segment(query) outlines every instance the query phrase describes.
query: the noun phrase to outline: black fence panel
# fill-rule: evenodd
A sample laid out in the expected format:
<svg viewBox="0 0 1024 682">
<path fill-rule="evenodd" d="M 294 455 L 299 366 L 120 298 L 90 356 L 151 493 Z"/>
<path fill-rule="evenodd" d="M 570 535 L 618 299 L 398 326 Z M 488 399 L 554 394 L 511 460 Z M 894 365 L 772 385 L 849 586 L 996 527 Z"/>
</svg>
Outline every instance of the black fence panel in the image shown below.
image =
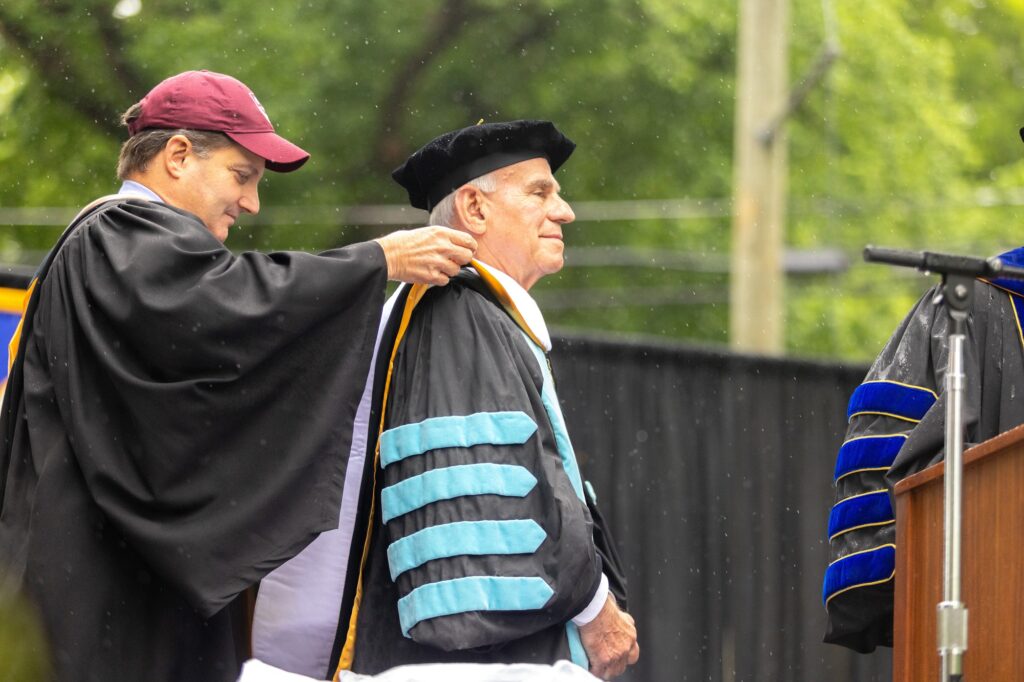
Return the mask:
<svg viewBox="0 0 1024 682">
<path fill-rule="evenodd" d="M 825 627 L 820 585 L 828 558 L 826 528 L 832 497 L 832 470 L 845 425 L 846 401 L 868 368 L 819 362 L 746 356 L 694 348 L 565 336 L 556 340 L 553 361 L 559 394 L 585 478 L 591 481 L 624 555 L 630 586 L 630 607 L 640 631 L 641 661 L 624 679 L 648 682 L 703 680 L 714 682 L 755 681 L 859 682 L 891 680 L 891 652 L 887 649 L 866 657 L 820 642 Z"/>
</svg>

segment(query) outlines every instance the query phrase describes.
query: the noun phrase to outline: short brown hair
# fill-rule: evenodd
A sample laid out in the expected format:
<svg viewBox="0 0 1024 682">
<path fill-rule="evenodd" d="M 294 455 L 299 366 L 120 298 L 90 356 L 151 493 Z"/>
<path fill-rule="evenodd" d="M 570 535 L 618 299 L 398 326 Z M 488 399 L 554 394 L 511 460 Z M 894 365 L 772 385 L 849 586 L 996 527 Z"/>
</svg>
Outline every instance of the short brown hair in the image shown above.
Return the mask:
<svg viewBox="0 0 1024 682">
<path fill-rule="evenodd" d="M 149 128 L 138 132 L 123 143 L 121 149 L 117 166 L 118 179 L 125 180 L 132 174 L 145 171 L 150 160 L 164 148 L 168 140 L 175 135 L 183 135 L 191 142 L 194 153 L 203 159 L 212 151 L 234 144 L 227 136 L 219 132 L 184 129 L 167 129 Z M 137 102 L 122 115 L 121 122 L 126 126 L 140 115 L 141 105 Z"/>
</svg>

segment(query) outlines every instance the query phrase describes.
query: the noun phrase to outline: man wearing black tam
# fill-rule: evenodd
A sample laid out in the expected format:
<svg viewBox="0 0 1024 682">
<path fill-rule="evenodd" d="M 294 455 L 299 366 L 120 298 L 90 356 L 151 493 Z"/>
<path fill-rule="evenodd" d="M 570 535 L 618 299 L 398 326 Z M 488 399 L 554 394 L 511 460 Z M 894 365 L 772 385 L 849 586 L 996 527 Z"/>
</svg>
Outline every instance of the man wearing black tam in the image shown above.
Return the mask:
<svg viewBox="0 0 1024 682">
<path fill-rule="evenodd" d="M 416 152 L 392 174 L 393 178 L 407 190 L 411 206 L 432 212 L 441 200 L 464 184 L 498 169 L 534 158 L 544 158 L 548 161 L 551 173 L 555 173 L 574 151 L 575 144 L 559 132 L 552 123 L 544 121 L 515 121 L 473 126 L 447 133 L 433 140 Z"/>
<path fill-rule="evenodd" d="M 539 279 L 563 267 L 562 225 L 575 220 L 554 175 L 576 146 L 547 121 L 517 121 L 474 126 L 442 135 L 415 152 L 392 176 L 408 191 L 411 205 L 431 210 L 430 222 L 459 229 L 475 237 L 479 257 L 444 287 L 402 286 L 389 302 L 375 358 L 372 395 L 364 393 L 369 422 L 359 517 L 354 521 L 344 594 L 334 592 L 341 604 L 323 618 L 342 616 L 327 673 L 342 669 L 373 674 L 403 664 L 458 662 L 487 663 L 550 663 L 567 658 L 605 679 L 621 674 L 639 655 L 633 619 L 619 607 L 613 594 L 621 584 L 612 554 L 595 546 L 594 521 L 554 387 L 547 355 L 552 345 L 542 314 L 528 291 Z M 303 577 L 300 571 L 264 587 L 286 596 L 305 590 L 305 614 L 295 622 L 308 623 L 329 599 L 310 592 L 325 564 L 300 555 L 295 562 L 315 566 Z M 257 608 L 257 657 L 285 668 L 287 663 L 260 650 L 263 628 Z M 357 455 L 350 456 L 347 480 L 354 480 Z M 349 551 L 347 546 L 324 551 L 325 558 Z M 293 605 L 265 612 L 297 612 Z"/>
</svg>

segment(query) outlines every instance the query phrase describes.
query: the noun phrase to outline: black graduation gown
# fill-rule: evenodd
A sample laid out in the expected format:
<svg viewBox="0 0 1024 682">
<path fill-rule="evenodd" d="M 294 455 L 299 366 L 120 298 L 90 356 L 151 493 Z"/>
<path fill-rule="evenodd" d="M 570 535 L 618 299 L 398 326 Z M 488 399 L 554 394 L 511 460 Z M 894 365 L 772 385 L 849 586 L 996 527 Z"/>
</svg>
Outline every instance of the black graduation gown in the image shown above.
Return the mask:
<svg viewBox="0 0 1024 682">
<path fill-rule="evenodd" d="M 387 267 L 379 244 L 362 244 L 321 254 L 285 253 L 232 255 L 191 214 L 159 203 L 132 199 L 105 203 L 70 228 L 44 265 L 34 289 L 0 419 L 0 564 L 38 607 L 51 642 L 58 678 L 80 680 L 235 680 L 247 649 L 244 618 L 237 595 L 310 542 L 317 533 L 336 525 L 352 422 L 367 372 L 383 299 Z"/>
<path fill-rule="evenodd" d="M 374 674 L 397 665 L 433 662 L 551 663 L 566 658 L 587 666 L 572 618 L 590 602 L 600 583 L 602 561 L 595 547 L 592 524 L 575 459 L 558 409 L 546 356 L 501 307 L 476 274 L 465 271 L 444 288 L 431 288 L 417 305 L 394 357 L 378 466 L 367 465 L 367 493 L 373 496 L 372 530 L 361 578 L 361 600 L 355 614 L 355 631 L 348 630 L 353 671 Z M 398 301 L 378 352 L 374 405 L 381 405 L 389 358 L 407 300 Z M 380 423 L 379 408 L 370 423 Z M 349 575 L 357 575 L 358 565 L 351 565 Z"/>
<path fill-rule="evenodd" d="M 945 304 L 937 300 L 938 285 L 927 292 L 899 326 L 852 397 L 848 407 L 849 426 L 834 469 L 835 501 L 829 519 L 830 562 L 824 577 L 823 598 L 829 617 L 824 641 L 840 644 L 860 652 L 871 652 L 878 646 L 892 646 L 893 597 L 896 537 L 891 489 L 898 481 L 942 459 L 946 403 L 944 390 L 948 356 L 949 317 Z M 965 444 L 978 443 L 1024 423 L 1024 362 L 1019 316 L 1024 312 L 1024 290 L 1019 283 L 975 281 L 972 314 L 968 320 L 965 348 Z M 1024 253 L 1020 250 L 1003 255 L 1015 264 Z"/>
</svg>

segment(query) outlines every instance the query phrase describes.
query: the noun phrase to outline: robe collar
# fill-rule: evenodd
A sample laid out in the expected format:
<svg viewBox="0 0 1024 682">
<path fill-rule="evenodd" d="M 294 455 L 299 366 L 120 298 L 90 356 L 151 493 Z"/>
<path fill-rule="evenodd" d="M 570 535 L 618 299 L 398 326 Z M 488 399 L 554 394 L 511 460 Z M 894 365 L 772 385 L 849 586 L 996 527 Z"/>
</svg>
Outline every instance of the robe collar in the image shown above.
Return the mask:
<svg viewBox="0 0 1024 682">
<path fill-rule="evenodd" d="M 475 259 L 471 264 L 477 271 L 484 270 L 485 274 L 489 274 L 502 286 L 527 327 L 528 334 L 536 339 L 545 352 L 550 352 L 552 344 L 544 318 L 536 302 L 523 287 L 510 276 L 494 267 Z"/>
<path fill-rule="evenodd" d="M 124 195 L 135 198 L 139 198 L 164 203 L 162 199 L 153 191 L 141 183 L 129 180 L 125 180 L 118 192 L 118 195 Z"/>
</svg>

